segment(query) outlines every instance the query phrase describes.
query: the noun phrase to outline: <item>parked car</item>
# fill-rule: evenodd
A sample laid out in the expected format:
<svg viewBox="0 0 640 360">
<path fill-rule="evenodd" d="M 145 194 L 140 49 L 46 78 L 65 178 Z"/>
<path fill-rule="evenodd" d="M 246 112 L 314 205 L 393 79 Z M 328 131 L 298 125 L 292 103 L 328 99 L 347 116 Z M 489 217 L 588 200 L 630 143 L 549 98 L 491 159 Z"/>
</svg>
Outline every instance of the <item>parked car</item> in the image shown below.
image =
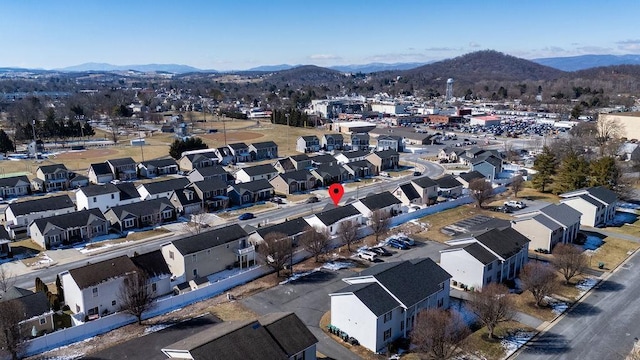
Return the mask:
<svg viewBox="0 0 640 360">
<path fill-rule="evenodd" d="M 377 259 L 377 255 L 375 252 L 368 250 L 360 250 L 357 254 L 358 257 L 368 260 L 372 262 L 376 260 Z"/>
<path fill-rule="evenodd" d="M 386 256 L 384 257 L 390 256 L 393 254 L 384 248 L 385 247 L 377 246 L 369 249 L 371 251 L 375 252 L 377 255 L 382 256 Z"/>
<path fill-rule="evenodd" d="M 318 197 L 314 196 L 310 197 L 306 200 L 306 202 L 307 204 L 314 203 L 320 202 L 319 201 Z"/>
<path fill-rule="evenodd" d="M 283 204 L 284 202 L 282 198 L 278 197 L 274 197 L 271 199 L 269 199 L 273 202 L 279 204 Z"/>
<path fill-rule="evenodd" d="M 513 212 L 513 208 L 509 206 L 496 206 L 498 207 L 493 207 L 492 210 L 496 212 L 508 213 L 512 213 Z"/>
<path fill-rule="evenodd" d="M 243 213 L 237 218 L 240 220 L 247 220 L 255 218 L 255 215 L 252 213 Z"/>
<path fill-rule="evenodd" d="M 510 201 L 505 202 L 504 205 L 507 206 L 519 209 L 522 209 L 526 207 L 526 204 L 525 204 L 521 201 L 510 200 Z"/>
<path fill-rule="evenodd" d="M 422 173 L 418 171 L 414 171 L 413 175 L 416 176 L 421 176 L 422 174 Z"/>
<path fill-rule="evenodd" d="M 398 236 L 396 239 L 400 241 L 405 243 L 405 244 L 409 246 L 413 246 L 415 245 L 415 241 L 412 239 L 408 237 L 404 236 Z"/>
<path fill-rule="evenodd" d="M 391 239 L 387 241 L 387 245 L 394 248 L 402 250 L 406 250 L 410 247 L 403 242 L 402 242 L 396 239 Z"/>
</svg>

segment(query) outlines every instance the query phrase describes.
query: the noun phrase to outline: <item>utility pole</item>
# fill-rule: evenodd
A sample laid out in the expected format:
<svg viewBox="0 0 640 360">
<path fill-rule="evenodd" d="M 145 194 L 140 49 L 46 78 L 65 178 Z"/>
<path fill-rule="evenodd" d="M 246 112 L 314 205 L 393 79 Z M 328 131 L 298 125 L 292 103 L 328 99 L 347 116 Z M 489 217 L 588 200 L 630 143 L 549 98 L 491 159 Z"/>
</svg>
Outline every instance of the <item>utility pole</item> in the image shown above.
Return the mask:
<svg viewBox="0 0 640 360">
<path fill-rule="evenodd" d="M 286 113 L 285 116 L 287 120 L 287 151 L 290 152 L 290 144 L 289 131 L 290 125 L 289 121 L 290 115 L 289 113 Z"/>
<path fill-rule="evenodd" d="M 226 130 L 226 126 L 225 121 L 226 120 L 222 119 L 223 125 L 223 130 L 224 142 L 226 148 L 227 145 Z"/>
<path fill-rule="evenodd" d="M 143 151 L 144 139 L 142 139 L 139 125 L 138 127 L 139 133 L 139 140 L 141 152 L 142 162 L 144 162 L 144 153 Z"/>
</svg>

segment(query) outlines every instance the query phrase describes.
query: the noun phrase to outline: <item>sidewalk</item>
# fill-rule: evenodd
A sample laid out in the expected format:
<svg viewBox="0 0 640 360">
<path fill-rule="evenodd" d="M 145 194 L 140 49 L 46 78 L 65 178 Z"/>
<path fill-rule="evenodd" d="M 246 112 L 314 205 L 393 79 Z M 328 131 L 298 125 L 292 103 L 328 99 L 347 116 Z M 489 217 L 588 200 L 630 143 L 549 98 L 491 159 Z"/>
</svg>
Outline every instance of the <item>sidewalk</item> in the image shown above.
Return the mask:
<svg viewBox="0 0 640 360">
<path fill-rule="evenodd" d="M 631 235 L 604 229 L 591 227 L 589 226 L 581 225 L 579 230 L 597 233 L 609 237 L 613 237 L 634 242 L 640 243 L 640 237 L 638 237 Z"/>
</svg>

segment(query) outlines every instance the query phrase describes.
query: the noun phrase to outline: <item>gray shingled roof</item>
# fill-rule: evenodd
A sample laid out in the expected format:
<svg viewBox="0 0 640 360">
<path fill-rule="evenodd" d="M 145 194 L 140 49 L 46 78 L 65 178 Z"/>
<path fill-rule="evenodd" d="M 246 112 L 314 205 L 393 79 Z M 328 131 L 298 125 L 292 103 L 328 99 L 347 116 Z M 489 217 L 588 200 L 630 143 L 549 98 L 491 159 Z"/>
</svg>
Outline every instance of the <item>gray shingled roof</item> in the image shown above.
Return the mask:
<svg viewBox="0 0 640 360">
<path fill-rule="evenodd" d="M 204 177 L 206 177 L 218 175 L 227 174 L 226 170 L 221 166 L 219 165 L 215 165 L 211 166 L 200 168 L 193 169 L 191 172 L 197 172 L 203 176 Z"/>
<path fill-rule="evenodd" d="M 88 186 L 80 189 L 78 191 L 83 193 L 86 197 L 95 196 L 109 194 L 114 193 L 118 193 L 119 191 L 117 187 L 110 183 L 98 185 L 93 184 Z"/>
<path fill-rule="evenodd" d="M 440 189 L 449 189 L 461 186 L 463 185 L 453 176 L 451 175 L 447 175 L 435 180 L 435 181 Z"/>
<path fill-rule="evenodd" d="M 562 228 L 562 225 L 554 221 L 548 217 L 542 214 L 540 214 L 533 216 L 534 221 L 535 220 L 547 228 L 552 231 L 557 230 Z"/>
<path fill-rule="evenodd" d="M 173 166 L 177 166 L 177 164 L 175 160 L 171 158 L 165 158 L 167 159 L 162 159 L 150 160 L 142 162 L 143 166 L 147 166 L 151 165 L 157 168 L 164 167 Z"/>
<path fill-rule="evenodd" d="M 259 142 L 250 144 L 255 148 L 257 149 L 261 149 L 268 148 L 277 147 L 277 145 L 275 142 L 271 141 L 267 141 L 263 142 Z"/>
<path fill-rule="evenodd" d="M 265 174 L 273 173 L 277 173 L 277 171 L 272 165 L 268 164 L 262 164 L 264 165 L 259 165 L 248 167 L 243 168 L 240 170 L 244 170 L 244 172 L 250 176 L 257 176 Z"/>
<path fill-rule="evenodd" d="M 135 198 L 140 198 L 140 194 L 138 192 L 134 183 L 130 182 L 122 182 L 115 185 L 118 190 L 119 190 L 120 194 L 120 200 L 122 201 L 129 200 Z"/>
<path fill-rule="evenodd" d="M 237 143 L 228 144 L 228 147 L 232 148 L 234 150 L 238 150 L 247 149 L 248 147 L 245 143 L 241 142 Z"/>
<path fill-rule="evenodd" d="M 458 176 L 467 182 L 470 182 L 475 179 L 480 178 L 484 179 L 486 177 L 479 172 L 474 170 L 475 171 L 460 173 Z"/>
<path fill-rule="evenodd" d="M 356 150 L 352 151 L 349 151 L 341 153 L 348 159 L 352 159 L 362 157 L 364 157 L 370 154 L 370 152 L 366 150 Z"/>
<path fill-rule="evenodd" d="M 271 225 L 270 226 L 257 228 L 256 231 L 260 236 L 264 238 L 268 234 L 272 232 L 281 233 L 287 236 L 292 236 L 301 233 L 311 227 L 302 217 L 293 219 L 288 220 L 279 224 Z"/>
<path fill-rule="evenodd" d="M 210 180 L 204 180 L 195 182 L 191 185 L 193 186 L 204 192 L 220 190 L 221 189 L 226 189 L 227 187 L 227 183 L 218 178 L 214 178 Z"/>
<path fill-rule="evenodd" d="M 131 261 L 150 278 L 159 276 L 164 275 L 171 275 L 171 271 L 166 263 L 161 251 L 162 250 L 156 250 L 151 252 L 135 256 L 131 258 Z"/>
<path fill-rule="evenodd" d="M 587 189 L 590 195 L 608 204 L 612 204 L 618 200 L 616 193 L 602 186 L 592 187 Z"/>
<path fill-rule="evenodd" d="M 70 274 L 80 289 L 84 289 L 112 279 L 128 275 L 136 272 L 137 268 L 130 258 L 123 254 L 122 256 L 69 270 Z"/>
<path fill-rule="evenodd" d="M 524 245 L 529 242 L 529 239 L 512 228 L 507 228 L 502 230 L 496 229 L 491 230 L 477 236 L 475 238 L 492 251 L 500 256 L 504 259 L 507 259 L 521 251 Z"/>
<path fill-rule="evenodd" d="M 416 178 L 411 181 L 422 188 L 425 188 L 435 186 L 437 186 L 437 183 L 433 180 L 427 176 L 423 176 L 423 177 Z"/>
<path fill-rule="evenodd" d="M 334 224 L 340 220 L 356 215 L 361 214 L 354 206 L 350 204 L 350 205 L 335 207 L 334 209 L 326 210 L 314 215 L 324 224 L 328 226 Z"/>
<path fill-rule="evenodd" d="M 265 315 L 258 319 L 259 323 L 263 325 L 271 336 L 278 344 L 283 351 L 290 357 L 295 355 L 310 347 L 318 342 L 317 338 L 313 335 L 304 323 L 295 314 L 291 313 L 273 313 Z"/>
<path fill-rule="evenodd" d="M 399 155 L 400 154 L 396 151 L 392 149 L 387 149 L 389 150 L 376 151 L 372 154 L 378 155 L 377 156 L 382 159 L 386 159 L 392 157 L 398 157 Z"/>
<path fill-rule="evenodd" d="M 133 214 L 138 217 L 141 216 L 156 213 L 164 209 L 169 208 L 174 209 L 173 205 L 170 203 L 169 199 L 163 198 L 157 198 L 159 199 L 154 199 L 123 205 L 113 207 L 106 211 L 112 211 L 119 218 L 117 219 L 122 219 L 124 212 Z"/>
<path fill-rule="evenodd" d="M 22 175 L 20 176 L 15 176 L 3 178 L 0 178 L 0 188 L 9 187 L 9 188 L 14 187 L 18 184 L 17 183 L 21 181 L 26 183 L 27 185 L 30 183 L 28 178 L 26 176 Z"/>
<path fill-rule="evenodd" d="M 474 243 L 464 246 L 463 249 L 483 264 L 486 265 L 498 259 L 491 253 L 487 250 L 481 245 L 475 242 Z"/>
<path fill-rule="evenodd" d="M 404 184 L 399 185 L 400 188 L 405 195 L 410 201 L 416 199 L 420 198 L 421 195 L 418 192 L 412 184 L 408 183 Z"/>
<path fill-rule="evenodd" d="M 136 163 L 131 157 L 127 157 L 125 158 L 111 159 L 107 160 L 107 162 L 114 166 L 118 166 L 136 164 Z"/>
<path fill-rule="evenodd" d="M 328 154 L 322 154 L 311 157 L 310 158 L 313 163 L 320 164 L 328 164 L 337 162 L 337 161 L 332 155 Z"/>
<path fill-rule="evenodd" d="M 350 285 L 337 291 L 336 293 L 352 293 L 373 313 L 378 317 L 392 310 L 400 305 L 394 298 L 377 283 L 361 283 Z"/>
<path fill-rule="evenodd" d="M 176 240 L 172 242 L 179 252 L 183 255 L 191 254 L 244 238 L 248 235 L 244 229 L 237 224 L 233 224 L 224 227 Z"/>
<path fill-rule="evenodd" d="M 111 169 L 107 163 L 95 163 L 90 165 L 90 167 L 96 175 L 103 175 L 112 174 Z"/>
<path fill-rule="evenodd" d="M 401 204 L 401 201 L 397 199 L 394 195 L 387 191 L 375 194 L 371 194 L 364 198 L 359 201 L 370 210 L 375 210 L 387 207 L 394 205 Z"/>
<path fill-rule="evenodd" d="M 143 187 L 152 195 L 172 191 L 177 189 L 181 189 L 187 186 L 191 182 L 186 178 L 174 178 L 170 179 L 164 180 L 159 181 L 151 182 L 139 185 L 139 187 Z"/>
<path fill-rule="evenodd" d="M 268 180 L 262 179 L 258 179 L 260 180 L 256 180 L 248 182 L 235 184 L 231 185 L 238 193 L 242 193 L 245 191 L 256 192 L 261 191 L 267 189 L 273 189 L 273 187 Z"/>
<path fill-rule="evenodd" d="M 309 170 L 303 169 L 300 170 L 292 171 L 285 173 L 284 173 L 277 175 L 283 178 L 287 183 L 291 180 L 300 181 L 306 181 L 312 176 Z"/>
<path fill-rule="evenodd" d="M 45 165 L 39 166 L 39 169 L 45 174 L 52 173 L 56 171 L 57 170 L 68 170 L 64 164 L 54 164 L 50 165 Z"/>
<path fill-rule="evenodd" d="M 39 230 L 44 234 L 47 230 L 48 226 L 53 226 L 65 229 L 84 226 L 88 225 L 91 218 L 96 218 L 105 221 L 106 220 L 100 209 L 96 208 L 92 209 L 87 209 L 66 214 L 57 215 L 49 217 L 34 220 L 35 223 Z"/>
<path fill-rule="evenodd" d="M 74 203 L 68 195 L 64 195 L 60 196 L 44 197 L 23 201 L 19 201 L 8 205 L 15 216 L 23 215 L 35 212 L 39 212 L 60 209 L 72 207 L 75 208 Z"/>
<path fill-rule="evenodd" d="M 544 214 L 556 221 L 562 224 L 563 226 L 568 227 L 576 223 L 579 223 L 581 216 L 580 212 L 565 204 L 550 204 L 540 209 L 539 211 Z"/>
</svg>

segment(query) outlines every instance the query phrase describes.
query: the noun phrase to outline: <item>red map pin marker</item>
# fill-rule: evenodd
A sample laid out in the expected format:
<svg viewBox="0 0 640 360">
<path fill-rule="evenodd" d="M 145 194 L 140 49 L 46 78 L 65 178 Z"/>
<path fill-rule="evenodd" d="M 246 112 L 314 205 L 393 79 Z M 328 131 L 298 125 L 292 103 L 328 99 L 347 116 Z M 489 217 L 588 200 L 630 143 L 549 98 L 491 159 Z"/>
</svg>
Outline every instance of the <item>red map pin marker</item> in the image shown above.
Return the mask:
<svg viewBox="0 0 640 360">
<path fill-rule="evenodd" d="M 337 207 L 340 200 L 344 194 L 344 189 L 342 185 L 338 183 L 337 183 L 330 185 L 330 186 L 328 190 L 329 191 L 329 195 L 333 201 Z"/>
</svg>

